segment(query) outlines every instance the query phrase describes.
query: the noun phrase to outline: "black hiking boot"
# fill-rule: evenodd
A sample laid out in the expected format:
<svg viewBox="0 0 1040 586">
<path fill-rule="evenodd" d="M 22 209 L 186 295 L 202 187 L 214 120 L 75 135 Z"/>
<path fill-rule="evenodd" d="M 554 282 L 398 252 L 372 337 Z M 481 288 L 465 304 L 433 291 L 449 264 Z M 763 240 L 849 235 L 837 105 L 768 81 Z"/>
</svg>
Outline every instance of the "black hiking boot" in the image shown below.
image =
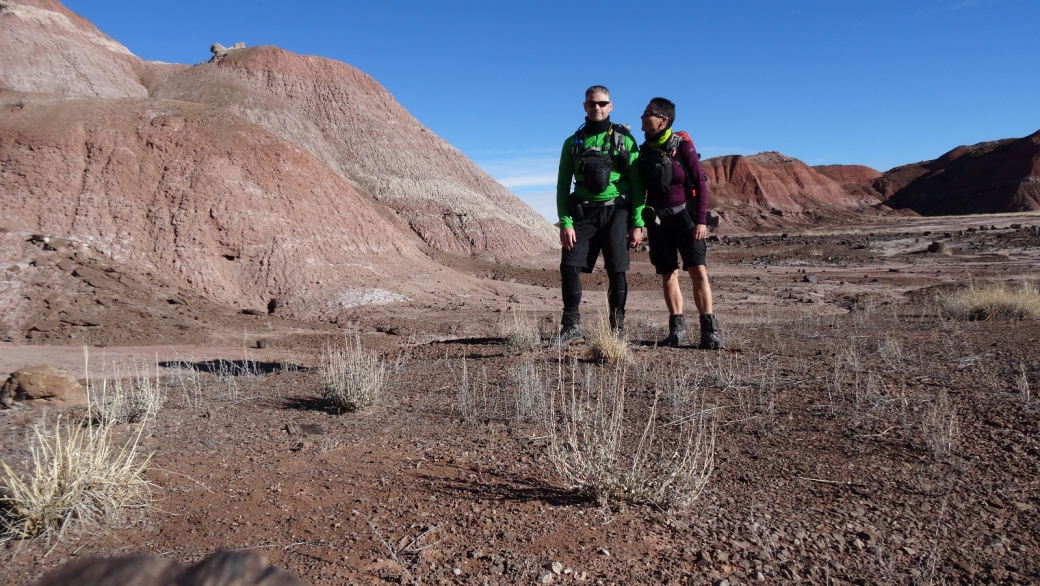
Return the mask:
<svg viewBox="0 0 1040 586">
<path fill-rule="evenodd" d="M 575 325 L 564 325 L 562 328 L 557 339 L 558 343 L 562 345 L 566 345 L 577 340 L 583 339 L 583 335 L 579 327 Z"/>
<path fill-rule="evenodd" d="M 669 335 L 663 340 L 658 343 L 658 346 L 677 348 L 680 344 L 688 341 L 688 336 L 685 324 L 684 316 L 680 314 L 670 316 L 669 321 Z"/>
<path fill-rule="evenodd" d="M 714 314 L 700 315 L 701 338 L 698 349 L 706 349 L 715 350 L 724 349 L 725 347 L 718 321 Z"/>
</svg>

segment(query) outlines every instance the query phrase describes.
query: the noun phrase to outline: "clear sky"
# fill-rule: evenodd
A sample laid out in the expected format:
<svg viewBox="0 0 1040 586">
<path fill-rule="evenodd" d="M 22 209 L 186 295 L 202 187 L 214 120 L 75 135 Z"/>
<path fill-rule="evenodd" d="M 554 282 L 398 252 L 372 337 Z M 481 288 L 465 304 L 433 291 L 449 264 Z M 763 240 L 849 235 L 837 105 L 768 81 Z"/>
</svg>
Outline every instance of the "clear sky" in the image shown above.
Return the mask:
<svg viewBox="0 0 1040 586">
<path fill-rule="evenodd" d="M 582 122 L 583 89 L 596 83 L 610 87 L 615 104 L 613 121 L 632 124 L 638 139 L 639 114 L 652 96 L 664 96 L 677 103 L 676 127 L 689 131 L 704 157 L 775 150 L 813 164 L 864 164 L 880 170 L 936 157 L 958 145 L 1028 135 L 1040 129 L 1040 0 L 768 0 L 619 2 L 529 1 L 356 1 L 183 0 L 64 0 L 65 4 L 144 59 L 193 64 L 209 59 L 210 44 L 276 45 L 298 53 L 318 55 L 346 62 L 375 77 L 415 116 L 551 220 L 556 220 L 552 202 L 560 145 Z"/>
</svg>

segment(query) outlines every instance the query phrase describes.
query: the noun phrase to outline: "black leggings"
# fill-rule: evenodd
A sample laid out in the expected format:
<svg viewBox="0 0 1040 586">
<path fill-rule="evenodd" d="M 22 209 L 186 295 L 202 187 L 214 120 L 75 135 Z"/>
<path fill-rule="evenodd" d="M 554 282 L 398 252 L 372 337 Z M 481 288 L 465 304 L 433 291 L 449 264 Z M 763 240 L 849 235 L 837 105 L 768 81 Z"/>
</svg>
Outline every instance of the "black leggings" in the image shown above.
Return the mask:
<svg viewBox="0 0 1040 586">
<path fill-rule="evenodd" d="M 582 287 L 580 279 L 581 268 L 561 265 L 560 269 L 562 281 L 562 293 L 564 308 L 562 322 L 563 326 L 576 325 L 580 324 L 580 305 L 582 294 Z M 608 303 L 610 315 L 623 317 L 627 298 L 627 285 L 626 272 L 622 271 L 608 272 Z"/>
</svg>

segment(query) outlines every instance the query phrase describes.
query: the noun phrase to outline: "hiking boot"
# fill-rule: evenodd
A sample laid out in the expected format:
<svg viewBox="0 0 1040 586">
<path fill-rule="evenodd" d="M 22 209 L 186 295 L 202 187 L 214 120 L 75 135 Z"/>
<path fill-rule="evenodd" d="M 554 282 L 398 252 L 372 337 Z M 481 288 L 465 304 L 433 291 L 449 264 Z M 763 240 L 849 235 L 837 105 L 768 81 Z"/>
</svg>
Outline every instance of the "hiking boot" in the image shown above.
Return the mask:
<svg viewBox="0 0 1040 586">
<path fill-rule="evenodd" d="M 685 324 L 684 316 L 680 314 L 670 316 L 669 321 L 669 334 L 665 339 L 658 343 L 658 346 L 667 347 L 678 347 L 680 344 L 688 341 L 688 336 Z"/>
<path fill-rule="evenodd" d="M 625 319 L 623 310 L 617 310 L 613 312 L 612 311 L 609 319 L 611 331 L 618 339 L 623 339 L 625 335 L 624 328 L 624 323 Z"/>
<path fill-rule="evenodd" d="M 706 349 L 715 350 L 724 349 L 724 344 L 717 318 L 714 314 L 700 315 L 701 338 L 698 349 Z"/>
<path fill-rule="evenodd" d="M 557 339 L 558 343 L 562 345 L 565 345 L 577 340 L 583 339 L 583 335 L 579 327 L 571 325 L 567 325 L 562 328 Z"/>
</svg>

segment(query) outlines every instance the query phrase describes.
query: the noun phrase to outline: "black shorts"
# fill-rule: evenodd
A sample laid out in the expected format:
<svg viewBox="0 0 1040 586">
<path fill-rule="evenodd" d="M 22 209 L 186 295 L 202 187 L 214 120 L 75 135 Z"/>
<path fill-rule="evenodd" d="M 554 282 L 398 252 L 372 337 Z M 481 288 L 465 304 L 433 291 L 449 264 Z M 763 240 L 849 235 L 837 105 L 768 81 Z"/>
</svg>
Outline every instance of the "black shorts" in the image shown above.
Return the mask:
<svg viewBox="0 0 1040 586">
<path fill-rule="evenodd" d="M 629 255 L 627 238 L 628 228 L 628 209 L 621 204 L 593 208 L 586 206 L 582 220 L 574 219 L 574 227 L 576 234 L 575 246 L 571 250 L 562 249 L 561 266 L 580 267 L 584 273 L 591 273 L 599 253 L 603 252 L 605 269 L 609 272 L 622 272 L 630 270 Z"/>
<path fill-rule="evenodd" d="M 694 240 L 692 230 L 687 228 L 684 221 L 673 221 L 647 227 L 650 259 L 656 270 L 657 274 L 665 275 L 673 272 L 679 268 L 677 255 L 681 255 L 683 262 L 683 270 L 688 270 L 693 267 L 706 265 L 706 239 Z"/>
</svg>

